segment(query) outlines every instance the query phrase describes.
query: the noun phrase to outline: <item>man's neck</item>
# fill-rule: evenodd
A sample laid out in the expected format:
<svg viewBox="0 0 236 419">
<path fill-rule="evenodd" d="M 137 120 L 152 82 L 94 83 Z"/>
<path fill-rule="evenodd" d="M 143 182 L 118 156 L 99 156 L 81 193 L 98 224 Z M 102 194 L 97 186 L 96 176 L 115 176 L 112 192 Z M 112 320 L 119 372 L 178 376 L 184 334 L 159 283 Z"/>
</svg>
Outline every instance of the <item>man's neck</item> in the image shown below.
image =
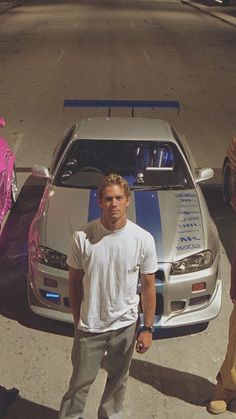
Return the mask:
<svg viewBox="0 0 236 419">
<path fill-rule="evenodd" d="M 106 220 L 101 217 L 101 224 L 107 229 L 111 231 L 115 231 L 121 229 L 125 226 L 127 222 L 127 218 L 120 220 L 118 220 L 114 222 Z"/>
</svg>

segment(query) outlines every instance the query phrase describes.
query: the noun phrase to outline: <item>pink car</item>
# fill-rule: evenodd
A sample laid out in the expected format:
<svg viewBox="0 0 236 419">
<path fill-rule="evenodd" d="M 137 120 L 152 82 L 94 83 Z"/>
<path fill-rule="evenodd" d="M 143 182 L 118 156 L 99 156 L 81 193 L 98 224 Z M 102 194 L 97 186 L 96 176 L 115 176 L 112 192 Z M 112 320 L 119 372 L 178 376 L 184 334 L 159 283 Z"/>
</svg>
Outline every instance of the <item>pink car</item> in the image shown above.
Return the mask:
<svg viewBox="0 0 236 419">
<path fill-rule="evenodd" d="M 16 179 L 15 172 L 14 168 L 15 156 L 9 147 L 6 141 L 3 137 L 0 137 L 0 229 L 4 217 L 10 208 L 11 208 L 12 202 L 15 202 L 17 193 Z M 5 124 L 4 118 L 0 118 L 0 127 L 3 128 Z"/>
</svg>

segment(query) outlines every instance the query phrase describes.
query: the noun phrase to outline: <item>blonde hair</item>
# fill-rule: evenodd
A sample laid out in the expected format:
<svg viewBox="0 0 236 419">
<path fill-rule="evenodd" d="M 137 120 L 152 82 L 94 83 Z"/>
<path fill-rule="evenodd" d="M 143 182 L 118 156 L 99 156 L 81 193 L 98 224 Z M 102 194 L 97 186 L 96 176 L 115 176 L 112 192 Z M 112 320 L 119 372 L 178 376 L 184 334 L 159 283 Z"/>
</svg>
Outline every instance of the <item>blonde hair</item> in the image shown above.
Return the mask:
<svg viewBox="0 0 236 419">
<path fill-rule="evenodd" d="M 124 191 L 126 198 L 129 198 L 131 194 L 131 192 L 129 186 L 129 185 L 126 179 L 119 175 L 114 173 L 111 173 L 103 178 L 101 182 L 98 186 L 97 190 L 98 194 L 98 198 L 101 199 L 103 194 L 104 189 L 112 185 L 117 185 L 121 187 Z"/>
</svg>

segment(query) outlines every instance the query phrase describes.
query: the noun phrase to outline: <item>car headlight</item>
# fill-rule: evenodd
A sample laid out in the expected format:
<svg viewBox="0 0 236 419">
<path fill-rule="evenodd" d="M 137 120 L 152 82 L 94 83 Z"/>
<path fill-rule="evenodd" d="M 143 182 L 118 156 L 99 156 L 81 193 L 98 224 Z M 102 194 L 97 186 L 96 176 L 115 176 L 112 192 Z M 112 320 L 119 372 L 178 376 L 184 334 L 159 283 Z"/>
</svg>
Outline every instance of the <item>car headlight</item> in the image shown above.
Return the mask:
<svg viewBox="0 0 236 419">
<path fill-rule="evenodd" d="M 43 246 L 39 246 L 37 249 L 36 260 L 40 263 L 60 269 L 64 270 L 68 270 L 68 266 L 66 262 L 67 256 L 55 250 Z"/>
<path fill-rule="evenodd" d="M 174 275 L 183 274 L 201 270 L 209 268 L 212 265 L 213 261 L 213 256 L 211 250 L 207 250 L 190 256 L 186 258 L 182 259 L 177 262 L 173 263 L 171 270 L 171 274 Z"/>
</svg>

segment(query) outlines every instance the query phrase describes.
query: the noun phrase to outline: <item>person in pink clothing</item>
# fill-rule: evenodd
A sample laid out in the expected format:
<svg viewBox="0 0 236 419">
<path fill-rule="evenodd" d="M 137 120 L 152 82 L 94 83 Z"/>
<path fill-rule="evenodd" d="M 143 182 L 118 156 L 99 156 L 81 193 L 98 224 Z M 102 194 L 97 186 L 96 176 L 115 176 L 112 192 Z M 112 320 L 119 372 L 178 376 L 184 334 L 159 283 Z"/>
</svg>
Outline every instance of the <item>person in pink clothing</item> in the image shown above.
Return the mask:
<svg viewBox="0 0 236 419">
<path fill-rule="evenodd" d="M 8 146 L 6 140 L 0 136 L 0 230 L 1 228 L 1 223 L 4 216 L 11 206 L 11 188 L 12 174 L 14 169 L 14 165 L 15 157 Z M 9 390 L 4 387 L 0 385 L 0 417 L 4 417 L 6 414 L 8 409 L 12 403 L 14 403 L 19 393 L 19 390 L 15 388 L 9 389 Z M 0 121 L 0 128 L 3 128 L 5 125 L 5 121 L 1 116 Z"/>
<path fill-rule="evenodd" d="M 233 253 L 231 268 L 231 278 L 230 297 L 233 304 L 233 308 L 230 317 L 229 323 L 228 344 L 225 357 L 220 369 L 218 373 L 216 378 L 217 382 L 215 392 L 212 398 L 207 407 L 208 412 L 214 414 L 220 414 L 225 412 L 229 403 L 232 399 L 236 397 L 236 246 Z"/>
<path fill-rule="evenodd" d="M 1 229 L 1 225 L 4 217 L 7 213 L 11 207 L 12 203 L 13 191 L 16 187 L 13 181 L 14 177 L 14 170 L 15 156 L 6 142 L 5 138 L 0 137 L 0 231 Z M 5 126 L 5 122 L 3 118 L 0 118 L 0 128 L 3 128 Z"/>
</svg>

